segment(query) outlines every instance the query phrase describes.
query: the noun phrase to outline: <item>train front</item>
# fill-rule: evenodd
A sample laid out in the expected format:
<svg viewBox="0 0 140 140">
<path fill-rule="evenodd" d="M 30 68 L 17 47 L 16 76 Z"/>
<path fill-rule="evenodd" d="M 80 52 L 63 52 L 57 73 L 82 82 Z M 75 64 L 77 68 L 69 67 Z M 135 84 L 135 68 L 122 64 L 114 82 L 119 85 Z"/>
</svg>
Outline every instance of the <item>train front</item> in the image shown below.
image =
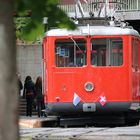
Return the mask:
<svg viewBox="0 0 140 140">
<path fill-rule="evenodd" d="M 83 26 L 74 31 L 70 31 L 63 29 L 56 29 L 52 30 L 47 33 L 46 39 L 44 47 L 44 66 L 45 73 L 44 77 L 45 81 L 45 100 L 47 104 L 47 110 L 49 114 L 53 114 L 57 115 L 61 117 L 86 117 L 84 116 L 92 117 L 98 115 L 102 116 L 105 115 L 120 114 L 124 114 L 128 112 L 131 107 L 132 99 L 132 83 L 131 85 L 132 75 L 130 70 L 131 58 L 132 58 L 130 54 L 131 50 L 131 35 L 138 35 L 134 30 L 128 29 L 124 29 L 119 27 L 97 26 Z"/>
</svg>

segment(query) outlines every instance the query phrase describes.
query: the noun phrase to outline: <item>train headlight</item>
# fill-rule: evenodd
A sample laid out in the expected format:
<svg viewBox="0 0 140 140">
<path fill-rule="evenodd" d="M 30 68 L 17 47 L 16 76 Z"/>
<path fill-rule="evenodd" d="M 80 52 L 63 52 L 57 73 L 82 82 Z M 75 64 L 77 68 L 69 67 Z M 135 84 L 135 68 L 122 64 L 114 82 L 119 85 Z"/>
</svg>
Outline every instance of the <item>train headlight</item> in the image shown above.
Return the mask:
<svg viewBox="0 0 140 140">
<path fill-rule="evenodd" d="M 93 90 L 94 88 L 94 84 L 91 82 L 86 82 L 84 86 L 85 90 L 89 92 Z"/>
</svg>

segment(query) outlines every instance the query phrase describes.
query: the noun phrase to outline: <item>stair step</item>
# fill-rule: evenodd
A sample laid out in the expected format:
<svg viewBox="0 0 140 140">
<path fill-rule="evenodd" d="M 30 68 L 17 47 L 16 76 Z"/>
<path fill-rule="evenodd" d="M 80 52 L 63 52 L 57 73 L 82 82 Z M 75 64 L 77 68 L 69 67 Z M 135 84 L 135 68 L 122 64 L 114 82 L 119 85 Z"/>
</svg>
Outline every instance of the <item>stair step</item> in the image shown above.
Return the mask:
<svg viewBox="0 0 140 140">
<path fill-rule="evenodd" d="M 21 96 L 19 99 L 19 115 L 23 115 L 26 116 L 26 99 L 23 99 Z M 32 111 L 32 115 L 37 115 L 37 112 L 34 106 L 33 105 Z"/>
</svg>

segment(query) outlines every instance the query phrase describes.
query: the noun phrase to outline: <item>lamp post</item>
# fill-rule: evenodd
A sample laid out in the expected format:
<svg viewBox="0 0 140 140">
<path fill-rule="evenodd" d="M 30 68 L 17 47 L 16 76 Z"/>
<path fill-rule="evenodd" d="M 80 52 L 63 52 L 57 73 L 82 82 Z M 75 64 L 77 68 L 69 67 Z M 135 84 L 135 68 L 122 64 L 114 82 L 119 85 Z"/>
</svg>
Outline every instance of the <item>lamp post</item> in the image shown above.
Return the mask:
<svg viewBox="0 0 140 140">
<path fill-rule="evenodd" d="M 43 20 L 44 28 L 44 32 L 46 32 L 48 28 L 47 29 L 48 23 L 48 17 L 44 17 Z"/>
</svg>

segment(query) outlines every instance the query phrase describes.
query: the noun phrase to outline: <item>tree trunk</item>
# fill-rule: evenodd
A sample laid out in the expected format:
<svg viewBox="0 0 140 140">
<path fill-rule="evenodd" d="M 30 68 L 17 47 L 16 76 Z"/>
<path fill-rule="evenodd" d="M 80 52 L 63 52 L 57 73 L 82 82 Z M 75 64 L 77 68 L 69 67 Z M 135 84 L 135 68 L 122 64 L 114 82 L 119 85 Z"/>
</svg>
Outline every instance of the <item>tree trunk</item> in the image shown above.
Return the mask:
<svg viewBox="0 0 140 140">
<path fill-rule="evenodd" d="M 15 37 L 14 32 L 13 15 L 14 11 L 13 8 L 14 1 L 10 0 L 0 0 L 0 140 L 17 140 L 19 139 L 18 128 L 18 96 L 16 72 L 16 52 Z"/>
</svg>

